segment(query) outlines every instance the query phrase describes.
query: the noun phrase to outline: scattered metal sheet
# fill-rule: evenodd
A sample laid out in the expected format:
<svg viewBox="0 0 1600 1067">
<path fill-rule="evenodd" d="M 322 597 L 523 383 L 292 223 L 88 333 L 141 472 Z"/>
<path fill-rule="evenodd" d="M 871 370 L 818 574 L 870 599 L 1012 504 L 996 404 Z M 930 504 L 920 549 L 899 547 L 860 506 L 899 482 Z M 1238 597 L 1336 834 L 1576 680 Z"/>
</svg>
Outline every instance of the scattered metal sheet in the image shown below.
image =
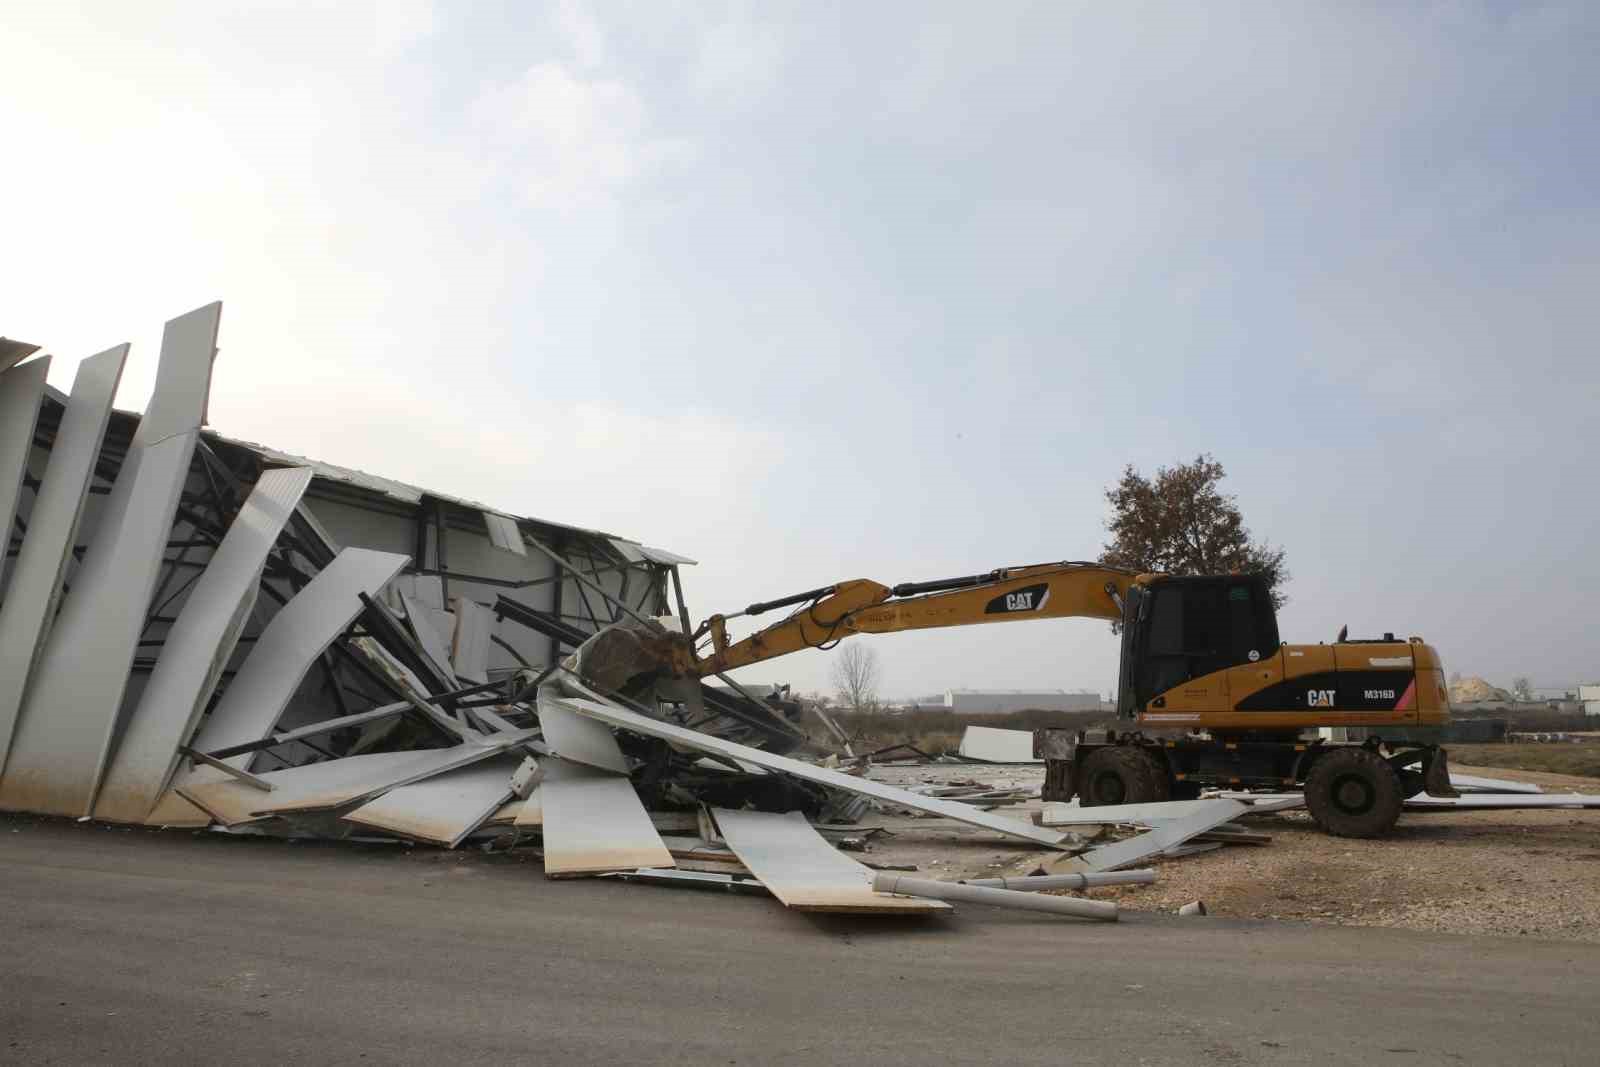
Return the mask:
<svg viewBox="0 0 1600 1067">
<path fill-rule="evenodd" d="M 440 631 L 434 611 L 411 595 L 402 593 L 401 600 L 410 626 L 424 652 L 447 681 L 453 677 L 448 645 Z M 455 627 L 452 620 L 451 631 Z"/>
<path fill-rule="evenodd" d="M 1236 817 L 1248 809 L 1241 802 L 1227 800 L 1190 802 L 1209 806 L 1184 817 L 1160 822 L 1156 828 L 1133 838 L 1093 849 L 1076 859 L 1087 869 L 1105 871 L 1124 867 L 1187 842 L 1192 838 Z"/>
<path fill-rule="evenodd" d="M 880 891 L 910 893 L 926 899 L 966 902 L 1115 922 L 1120 910 L 1114 902 L 1054 896 L 954 882 L 946 882 L 887 872 L 878 872 L 874 876 L 872 885 Z"/>
<path fill-rule="evenodd" d="M 263 473 L 196 583 L 164 641 L 164 647 L 113 755 L 95 806 L 96 818 L 122 822 L 143 822 L 159 799 L 178 763 L 178 747 L 193 733 L 254 606 L 264 563 L 310 481 L 310 468 L 284 468 Z"/>
<path fill-rule="evenodd" d="M 723 891 L 753 895 L 770 896 L 772 892 L 754 878 L 730 873 L 693 871 L 674 869 L 643 868 L 638 870 L 607 873 L 600 876 L 626 881 L 686 888 Z"/>
<path fill-rule="evenodd" d="M 624 776 L 629 774 L 629 765 L 610 729 L 600 722 L 578 715 L 547 693 L 541 691 L 537 700 L 538 713 L 546 745 L 552 753 L 566 760 Z"/>
<path fill-rule="evenodd" d="M 320 655 L 364 609 L 361 596 L 381 589 L 409 561 L 406 556 L 352 547 L 343 550 L 274 616 L 258 638 L 249 655 L 195 735 L 190 747 L 209 753 L 261 741 L 271 736 L 288 702 Z M 205 819 L 181 794 L 181 787 L 193 787 L 217 781 L 221 776 L 210 768 L 178 767 L 169 790 L 145 820 L 152 825 L 192 825 Z M 365 648 L 366 638 L 352 643 L 396 672 L 402 669 L 377 648 Z M 234 767 L 248 768 L 255 756 L 250 752 L 225 758 Z M 424 704 L 417 709 L 437 721 L 445 717 Z"/>
<path fill-rule="evenodd" d="M 333 640 L 346 630 L 362 609 L 360 593 L 372 594 L 383 587 L 408 561 L 407 556 L 358 548 L 346 548 L 280 609 L 260 635 L 250 653 L 195 737 L 192 747 L 205 752 L 266 739 L 275 728 L 282 711 L 312 665 Z M 250 755 L 232 757 L 235 766 L 249 766 Z"/>
<path fill-rule="evenodd" d="M 1216 793 L 1207 794 L 1207 799 L 1225 799 L 1236 800 L 1249 805 L 1249 813 L 1262 814 L 1305 807 L 1304 793 L 1256 793 L 1237 791 L 1221 791 Z"/>
<path fill-rule="evenodd" d="M 484 823 L 484 827 L 503 826 L 514 825 L 523 811 L 527 801 L 521 798 L 514 798 L 501 805 Z"/>
<path fill-rule="evenodd" d="M 543 801 L 542 786 L 536 786 L 515 816 L 514 825 L 519 829 L 529 829 L 540 828 L 543 824 Z"/>
<path fill-rule="evenodd" d="M 589 695 L 585 698 L 561 699 L 562 705 L 614 727 L 657 738 L 698 751 L 727 756 L 854 794 L 861 794 L 1055 848 L 1068 840 L 1070 835 L 979 810 L 974 806 L 922 796 L 884 783 L 868 780 L 770 753 L 696 731 L 649 718 L 607 702 L 568 676 L 567 684 Z"/>
<path fill-rule="evenodd" d="M 464 597 L 455 599 L 455 627 L 450 658 L 450 664 L 456 677 L 472 684 L 482 684 L 488 682 L 488 664 L 496 618 L 491 610 Z"/>
<path fill-rule="evenodd" d="M 483 513 L 490 541 L 496 547 L 524 557 L 527 553 L 516 518 L 485 510 Z"/>
<path fill-rule="evenodd" d="M 1545 791 L 1537 784 L 1485 777 L 1452 773 L 1450 777 L 1451 785 L 1459 790 L 1469 790 L 1475 792 L 1526 794 L 1540 794 Z"/>
<path fill-rule="evenodd" d="M 949 905 L 934 901 L 875 892 L 872 887 L 873 872 L 843 854 L 815 831 L 799 811 L 785 814 L 719 809 L 712 811 L 720 831 L 735 855 L 787 907 L 806 911 L 861 912 L 896 914 L 921 914 L 949 909 Z"/>
<path fill-rule="evenodd" d="M 1405 800 L 1402 807 L 1407 811 L 1450 810 L 1464 811 L 1475 810 L 1500 810 L 1558 808 L 1600 808 L 1600 795 L 1575 794 L 1475 794 L 1452 798 L 1433 797 L 1423 794 Z"/>
<path fill-rule="evenodd" d="M 8 546 L 11 539 L 16 506 L 26 471 L 51 360 L 48 356 L 0 373 L 0 546 Z M 0 572 L 4 569 L 5 561 L 0 557 Z"/>
<path fill-rule="evenodd" d="M 644 562 L 647 557 L 639 550 L 639 546 L 634 543 L 618 538 L 609 538 L 608 541 L 619 554 L 630 563 Z"/>
<path fill-rule="evenodd" d="M 545 873 L 549 877 L 568 877 L 645 867 L 668 868 L 676 866 L 627 777 L 558 759 L 541 761 L 545 774 L 540 786 Z"/>
<path fill-rule="evenodd" d="M 1040 763 L 1044 761 L 1033 757 L 1033 732 L 968 725 L 965 729 L 957 753 L 964 758 L 993 763 Z"/>
<path fill-rule="evenodd" d="M 0 607 L 0 772 L 7 765 L 9 750 L 30 679 L 53 622 L 67 564 L 75 542 L 85 502 L 129 347 L 125 343 L 80 362 L 29 519 L 29 527 L 12 570 L 4 602 Z"/>
<path fill-rule="evenodd" d="M 963 884 L 1020 891 L 1042 891 L 1062 889 L 1081 889 L 1114 885 L 1141 884 L 1153 884 L 1158 876 L 1153 869 L 1120 872 L 1074 873 L 1059 875 L 1043 875 L 962 879 Z"/>
<path fill-rule="evenodd" d="M 413 838 L 453 848 L 498 811 L 512 796 L 511 777 L 521 763 L 521 757 L 499 756 L 390 791 L 344 815 L 344 820 L 409 838 Z"/>
<path fill-rule="evenodd" d="M 326 810 L 360 802 L 384 792 L 493 757 L 532 738 L 536 731 L 525 731 L 516 735 L 502 735 L 489 742 L 470 742 L 448 748 L 359 755 L 265 773 L 258 776 L 275 788 L 268 794 L 232 780 L 177 785 L 178 792 L 227 826 L 266 816 Z"/>
<path fill-rule="evenodd" d="M 1081 807 L 1074 803 L 1049 802 L 1043 805 L 1041 820 L 1045 826 L 1064 826 L 1106 824 L 1153 824 L 1186 817 L 1201 811 L 1212 810 L 1213 800 L 1189 800 Z"/>
<path fill-rule="evenodd" d="M 38 661 L 0 788 L 0 808 L 76 817 L 90 814 L 116 732 L 121 705 L 148 608 L 159 575 L 168 535 L 199 434 L 191 430 L 129 452 L 117 477 L 99 527 Z M 92 657 L 93 669 L 85 669 L 85 656 Z"/>
<path fill-rule="evenodd" d="M 665 566 L 696 565 L 698 561 L 666 550 L 641 544 L 637 546 L 638 551 L 648 560 Z"/>
</svg>

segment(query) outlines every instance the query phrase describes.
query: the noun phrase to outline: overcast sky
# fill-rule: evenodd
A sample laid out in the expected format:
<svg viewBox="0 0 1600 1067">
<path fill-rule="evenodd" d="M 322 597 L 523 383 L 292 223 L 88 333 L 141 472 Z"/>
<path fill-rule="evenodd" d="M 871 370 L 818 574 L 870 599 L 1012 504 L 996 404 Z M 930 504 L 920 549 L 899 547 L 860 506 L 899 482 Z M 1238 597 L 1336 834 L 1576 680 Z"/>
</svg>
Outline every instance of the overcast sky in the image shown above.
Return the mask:
<svg viewBox="0 0 1600 1067">
<path fill-rule="evenodd" d="M 55 3 L 14 6 L 0 31 L 5 256 L 0 261 L 0 332 L 48 345 L 64 388 L 78 359 L 126 339 L 135 344 L 119 405 L 144 407 L 164 320 L 215 298 L 225 302 L 210 421 L 220 431 L 542 517 L 601 528 L 700 558 L 686 579 L 696 617 L 848 577 L 917 580 L 1099 553 L 1107 487 L 1128 462 L 1145 469 L 1214 452 L 1253 532 L 1288 550 L 1286 640 L 1330 640 L 1337 629 L 1426 635 L 1453 671 L 1552 686 L 1600 678 L 1600 376 L 1594 311 L 1600 294 L 1599 5 L 1574 4 L 820 4 L 287 3 Z M 889 696 L 967 687 L 1114 687 L 1116 644 L 1103 623 L 1069 620 L 874 638 Z M 742 672 L 744 679 L 826 687 L 829 656 L 814 651 Z"/>
</svg>

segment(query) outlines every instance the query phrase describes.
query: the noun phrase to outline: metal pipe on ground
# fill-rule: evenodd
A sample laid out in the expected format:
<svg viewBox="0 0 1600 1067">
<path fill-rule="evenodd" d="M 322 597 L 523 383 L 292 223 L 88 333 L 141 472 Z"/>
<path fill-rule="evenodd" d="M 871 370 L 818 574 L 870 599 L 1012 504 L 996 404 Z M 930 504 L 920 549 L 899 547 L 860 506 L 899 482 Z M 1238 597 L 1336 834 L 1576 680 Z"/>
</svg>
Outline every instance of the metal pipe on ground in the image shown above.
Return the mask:
<svg viewBox="0 0 1600 1067">
<path fill-rule="evenodd" d="M 1080 889 L 1114 885 L 1149 884 L 1156 882 L 1156 871 L 1152 869 L 1130 871 L 1077 873 L 1059 875 L 965 879 L 958 884 L 1023 892 L 1065 889 Z"/>
<path fill-rule="evenodd" d="M 893 893 L 949 901 L 971 903 L 1066 915 L 1103 921 L 1118 921 L 1118 907 L 1115 903 L 1067 897 L 1038 896 L 1031 893 L 959 883 L 907 877 L 889 872 L 881 872 L 874 876 L 873 889 L 878 892 Z"/>
</svg>

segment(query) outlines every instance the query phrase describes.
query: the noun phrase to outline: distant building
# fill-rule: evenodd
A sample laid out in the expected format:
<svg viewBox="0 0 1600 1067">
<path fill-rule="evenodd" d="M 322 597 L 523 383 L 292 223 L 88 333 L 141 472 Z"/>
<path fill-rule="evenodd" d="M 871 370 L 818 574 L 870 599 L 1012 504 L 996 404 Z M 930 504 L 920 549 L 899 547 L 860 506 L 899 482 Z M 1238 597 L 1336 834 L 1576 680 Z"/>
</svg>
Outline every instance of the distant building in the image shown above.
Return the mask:
<svg viewBox="0 0 1600 1067">
<path fill-rule="evenodd" d="M 1582 705 L 1586 714 L 1590 716 L 1600 716 L 1600 683 L 1578 686 L 1577 699 Z"/>
<path fill-rule="evenodd" d="M 1027 710 L 1072 711 L 1100 711 L 1102 702 L 1099 694 L 1093 691 L 1039 690 L 1003 690 L 955 689 L 945 691 L 943 705 L 948 710 L 970 714 L 999 714 Z"/>
</svg>

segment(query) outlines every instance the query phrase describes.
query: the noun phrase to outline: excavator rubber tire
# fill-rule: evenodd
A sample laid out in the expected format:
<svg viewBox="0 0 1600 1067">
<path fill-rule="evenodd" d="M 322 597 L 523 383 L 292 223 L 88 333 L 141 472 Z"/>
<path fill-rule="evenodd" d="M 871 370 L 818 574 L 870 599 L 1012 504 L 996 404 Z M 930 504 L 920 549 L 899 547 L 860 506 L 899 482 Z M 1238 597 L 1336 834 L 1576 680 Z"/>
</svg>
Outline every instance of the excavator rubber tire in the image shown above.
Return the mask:
<svg viewBox="0 0 1600 1067">
<path fill-rule="evenodd" d="M 1308 809 L 1317 825 L 1330 834 L 1343 837 L 1372 838 L 1385 835 L 1398 821 L 1404 797 L 1400 777 L 1390 764 L 1376 753 L 1364 748 L 1335 748 L 1316 762 L 1307 778 L 1304 793 Z"/>
<path fill-rule="evenodd" d="M 1095 749 L 1084 761 L 1078 775 L 1079 804 L 1084 807 L 1153 802 L 1166 799 L 1166 776 L 1149 754 L 1139 747 L 1128 745 L 1114 745 Z"/>
</svg>

